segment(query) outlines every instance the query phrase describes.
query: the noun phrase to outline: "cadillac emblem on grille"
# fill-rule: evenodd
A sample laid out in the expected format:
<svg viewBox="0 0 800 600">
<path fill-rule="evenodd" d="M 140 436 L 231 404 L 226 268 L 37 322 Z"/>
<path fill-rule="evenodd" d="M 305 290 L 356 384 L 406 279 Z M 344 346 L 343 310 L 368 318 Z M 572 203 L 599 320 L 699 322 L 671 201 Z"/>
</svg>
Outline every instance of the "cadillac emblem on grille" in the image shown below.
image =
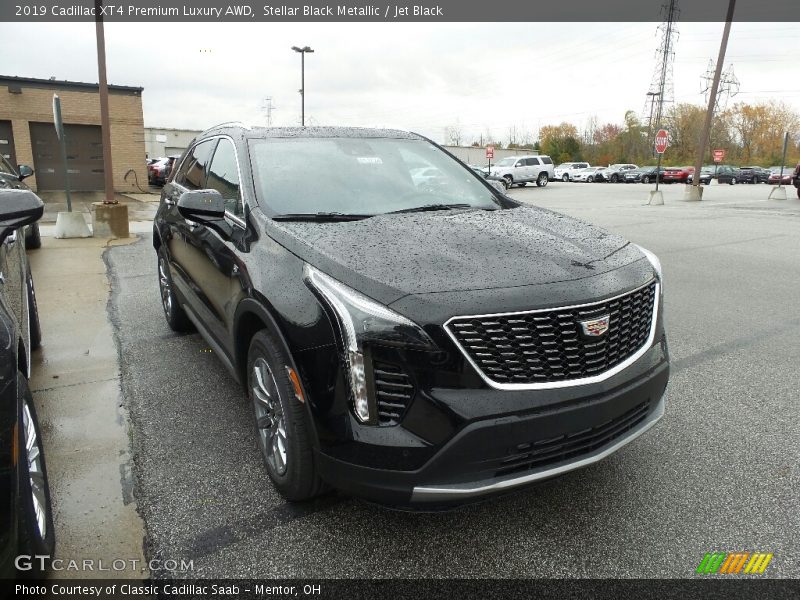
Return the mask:
<svg viewBox="0 0 800 600">
<path fill-rule="evenodd" d="M 605 315 L 605 316 L 595 319 L 580 322 L 583 334 L 590 337 L 600 337 L 608 331 L 610 322 L 610 315 Z"/>
</svg>

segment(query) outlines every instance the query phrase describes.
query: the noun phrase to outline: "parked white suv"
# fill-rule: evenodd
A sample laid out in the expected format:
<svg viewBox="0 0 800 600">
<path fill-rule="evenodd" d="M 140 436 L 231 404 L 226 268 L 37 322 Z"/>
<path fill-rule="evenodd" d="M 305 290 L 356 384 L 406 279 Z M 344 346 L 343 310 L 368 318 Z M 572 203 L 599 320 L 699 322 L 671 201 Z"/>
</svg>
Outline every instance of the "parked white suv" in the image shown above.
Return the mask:
<svg viewBox="0 0 800 600">
<path fill-rule="evenodd" d="M 524 186 L 528 182 L 535 182 L 538 187 L 546 186 L 549 181 L 554 178 L 555 172 L 552 160 L 549 156 L 538 155 L 534 156 L 514 156 L 504 158 L 491 167 L 491 175 L 506 179 L 509 187 L 516 184 Z"/>
<path fill-rule="evenodd" d="M 565 182 L 572 180 L 572 175 L 576 172 L 582 169 L 587 168 L 590 166 L 588 162 L 567 162 L 559 165 L 554 171 L 554 179 L 560 179 Z"/>
</svg>

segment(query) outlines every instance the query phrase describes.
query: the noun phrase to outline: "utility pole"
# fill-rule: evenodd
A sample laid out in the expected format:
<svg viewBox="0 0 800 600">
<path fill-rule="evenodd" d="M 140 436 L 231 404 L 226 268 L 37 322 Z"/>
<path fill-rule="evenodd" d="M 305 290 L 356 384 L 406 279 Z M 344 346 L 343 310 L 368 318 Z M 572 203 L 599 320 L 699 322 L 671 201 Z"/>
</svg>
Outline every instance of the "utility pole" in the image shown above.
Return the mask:
<svg viewBox="0 0 800 600">
<path fill-rule="evenodd" d="M 709 101 L 704 126 L 699 141 L 698 153 L 695 165 L 695 176 L 693 177 L 692 188 L 686 200 L 700 201 L 702 196 L 700 185 L 700 175 L 707 143 L 710 133 L 725 56 L 735 7 L 735 0 L 729 0 L 729 4 L 714 76 L 709 95 Z"/>
<path fill-rule="evenodd" d="M 301 126 L 305 127 L 305 112 L 304 108 L 305 104 L 305 95 L 304 72 L 304 59 L 306 53 L 312 53 L 315 51 L 307 45 L 301 48 L 293 45 L 292 50 L 301 54 L 301 87 L 299 91 L 301 96 Z"/>
<path fill-rule="evenodd" d="M 657 62 L 646 98 L 645 108 L 643 112 L 643 118 L 647 120 L 648 145 L 653 148 L 655 134 L 662 126 L 663 117 L 665 104 L 671 104 L 674 100 L 673 71 L 674 51 L 673 46 L 678 34 L 675 23 L 680 13 L 677 0 L 669 0 L 662 5 L 662 12 L 665 16 L 665 21 L 658 27 L 662 37 L 661 43 L 657 52 Z"/>
<path fill-rule="evenodd" d="M 273 122 L 272 119 L 272 111 L 277 109 L 273 103 L 273 97 L 269 96 L 265 97 L 262 103 L 262 109 L 266 114 L 266 126 L 271 127 Z"/>
<path fill-rule="evenodd" d="M 110 130 L 109 99 L 106 69 L 106 58 L 104 32 L 102 13 L 102 0 L 95 0 L 97 58 L 98 59 L 99 93 L 101 116 L 101 129 L 103 153 L 105 194 L 104 204 L 117 204 L 114 194 L 112 159 Z"/>
</svg>

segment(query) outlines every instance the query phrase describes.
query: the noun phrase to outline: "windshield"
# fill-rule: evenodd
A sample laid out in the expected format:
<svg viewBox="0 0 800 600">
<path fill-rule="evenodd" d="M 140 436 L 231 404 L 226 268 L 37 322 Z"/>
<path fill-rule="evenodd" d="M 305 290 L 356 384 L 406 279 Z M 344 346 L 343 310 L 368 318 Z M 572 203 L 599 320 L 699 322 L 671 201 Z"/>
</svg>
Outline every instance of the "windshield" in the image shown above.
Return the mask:
<svg viewBox="0 0 800 600">
<path fill-rule="evenodd" d="M 345 215 L 376 215 L 434 205 L 456 205 L 460 208 L 496 209 L 501 207 L 493 192 L 472 172 L 427 141 L 411 139 L 369 138 L 269 138 L 250 141 L 250 154 L 257 194 L 260 203 L 280 215 L 295 214 L 335 213 Z"/>
<path fill-rule="evenodd" d="M 515 164 L 517 159 L 514 157 L 507 157 L 496 163 L 496 166 L 501 167 L 509 166 L 513 166 Z"/>
</svg>

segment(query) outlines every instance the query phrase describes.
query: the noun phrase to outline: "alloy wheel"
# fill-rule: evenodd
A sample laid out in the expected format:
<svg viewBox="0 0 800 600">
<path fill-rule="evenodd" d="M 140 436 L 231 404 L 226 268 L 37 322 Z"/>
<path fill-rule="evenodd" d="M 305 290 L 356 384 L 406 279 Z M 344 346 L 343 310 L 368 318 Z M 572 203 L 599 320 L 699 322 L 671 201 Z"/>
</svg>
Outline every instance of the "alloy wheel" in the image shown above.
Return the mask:
<svg viewBox="0 0 800 600">
<path fill-rule="evenodd" d="M 23 404 L 23 427 L 30 488 L 38 532 L 42 539 L 46 539 L 48 517 L 47 512 L 48 508 L 46 493 L 46 487 L 40 440 L 37 434 L 36 429 L 30 409 L 26 400 Z"/>
<path fill-rule="evenodd" d="M 163 309 L 167 315 L 170 315 L 172 310 L 172 302 L 173 304 L 171 285 L 167 269 L 166 261 L 162 258 L 159 258 L 158 266 L 159 274 L 159 284 Z"/>
<path fill-rule="evenodd" d="M 288 445 L 286 429 L 286 421 L 277 384 L 271 368 L 263 357 L 258 357 L 253 364 L 252 392 L 258 435 L 258 440 L 262 451 L 270 467 L 277 475 L 281 476 L 285 474 L 287 469 L 287 453 Z"/>
</svg>

